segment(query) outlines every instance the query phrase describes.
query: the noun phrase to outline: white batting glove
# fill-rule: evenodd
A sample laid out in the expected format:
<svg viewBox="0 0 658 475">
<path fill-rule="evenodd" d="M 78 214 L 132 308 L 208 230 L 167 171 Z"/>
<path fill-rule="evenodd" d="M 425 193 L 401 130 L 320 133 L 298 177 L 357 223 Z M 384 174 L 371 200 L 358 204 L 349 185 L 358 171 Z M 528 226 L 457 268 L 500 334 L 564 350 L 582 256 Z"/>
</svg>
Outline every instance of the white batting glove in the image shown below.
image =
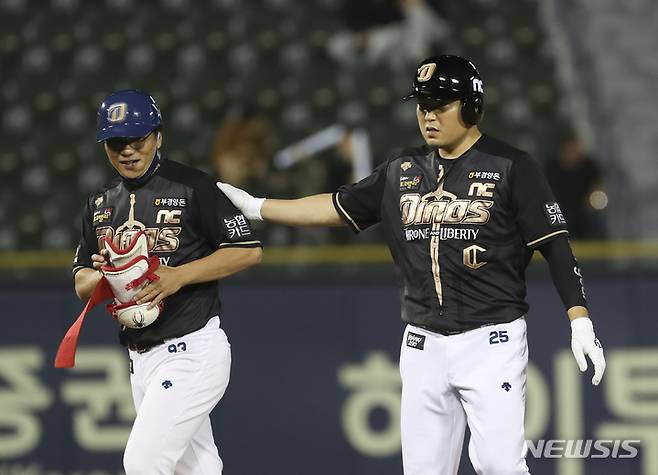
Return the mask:
<svg viewBox="0 0 658 475">
<path fill-rule="evenodd" d="M 218 188 L 226 195 L 236 208 L 237 208 L 244 214 L 247 219 L 262 221 L 261 210 L 265 198 L 258 198 L 251 195 L 243 190 L 226 183 L 218 182 L 217 183 Z"/>
<path fill-rule="evenodd" d="M 595 335 L 591 319 L 587 317 L 581 317 L 571 321 L 572 334 L 571 345 L 571 349 L 581 372 L 586 372 L 588 365 L 586 359 L 587 354 L 594 365 L 594 375 L 592 379 L 592 384 L 596 386 L 600 383 L 604 373 L 606 365 L 603 349 L 601 344 Z"/>
</svg>

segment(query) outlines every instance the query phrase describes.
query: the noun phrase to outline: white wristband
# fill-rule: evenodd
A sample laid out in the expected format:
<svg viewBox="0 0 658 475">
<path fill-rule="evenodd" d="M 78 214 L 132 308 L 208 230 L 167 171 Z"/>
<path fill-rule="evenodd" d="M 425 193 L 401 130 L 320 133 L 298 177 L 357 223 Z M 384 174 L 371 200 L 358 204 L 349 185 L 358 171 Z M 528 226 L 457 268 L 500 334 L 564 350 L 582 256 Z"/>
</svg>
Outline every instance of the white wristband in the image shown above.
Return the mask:
<svg viewBox="0 0 658 475">
<path fill-rule="evenodd" d="M 254 219 L 262 221 L 263 219 L 261 214 L 261 210 L 264 202 L 265 202 L 266 198 L 258 198 L 254 197 L 249 204 L 249 209 L 246 214 L 249 219 Z"/>
</svg>

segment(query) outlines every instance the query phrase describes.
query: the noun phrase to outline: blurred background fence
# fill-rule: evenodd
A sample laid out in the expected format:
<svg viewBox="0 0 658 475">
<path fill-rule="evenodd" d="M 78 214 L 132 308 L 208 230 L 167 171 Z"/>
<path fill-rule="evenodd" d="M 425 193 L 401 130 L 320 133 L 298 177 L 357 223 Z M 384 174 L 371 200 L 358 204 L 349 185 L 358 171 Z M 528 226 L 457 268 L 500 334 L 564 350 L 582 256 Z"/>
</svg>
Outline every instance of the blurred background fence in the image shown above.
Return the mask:
<svg viewBox="0 0 658 475">
<path fill-rule="evenodd" d="M 544 167 L 570 225 L 598 332 L 606 347 L 609 368 L 601 387 L 593 390 L 571 361 L 567 323 L 542 261 L 534 260 L 529 269 L 529 318 L 530 358 L 527 429 L 529 439 L 641 439 L 638 458 L 528 458 L 532 474 L 658 474 L 658 356 L 654 299 L 658 275 L 658 206 L 654 157 L 657 143 L 658 4 L 651 0 L 398 0 L 96 0 L 0 0 L 0 313 L 0 474 L 115 474 L 121 472 L 121 452 L 133 417 L 125 355 L 117 344 L 112 319 L 98 311 L 86 325 L 77 369 L 56 372 L 51 364 L 58 341 L 82 305 L 75 298 L 69 274 L 84 199 L 114 174 L 95 140 L 95 112 L 104 94 L 118 88 L 142 88 L 152 93 L 164 113 L 164 156 L 193 165 L 261 196 L 292 197 L 331 190 L 362 175 L 396 148 L 420 143 L 413 106 L 399 102 L 410 86 L 416 63 L 430 54 L 455 53 L 473 58 L 485 80 L 486 115 L 481 129 L 530 152 Z M 224 320 L 234 354 L 232 381 L 226 396 L 214 414 L 215 433 L 229 474 L 379 475 L 401 473 L 399 446 L 399 380 L 397 362 L 402 331 L 395 274 L 377 228 L 355 237 L 347 230 L 311 230 L 259 225 L 257 229 L 266 247 L 263 266 L 223 282 Z M 473 473 L 465 455 L 460 473 Z"/>
</svg>

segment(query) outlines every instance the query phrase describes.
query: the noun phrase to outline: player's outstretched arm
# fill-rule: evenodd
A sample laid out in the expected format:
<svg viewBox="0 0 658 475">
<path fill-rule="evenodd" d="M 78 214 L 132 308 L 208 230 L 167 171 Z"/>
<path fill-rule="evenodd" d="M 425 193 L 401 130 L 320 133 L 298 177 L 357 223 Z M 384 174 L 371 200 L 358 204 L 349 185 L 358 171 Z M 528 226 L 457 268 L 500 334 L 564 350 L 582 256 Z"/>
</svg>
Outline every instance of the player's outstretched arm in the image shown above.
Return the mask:
<svg viewBox="0 0 658 475">
<path fill-rule="evenodd" d="M 266 199 L 263 203 L 261 210 L 262 218 L 268 221 L 294 226 L 307 226 L 318 227 L 341 226 L 345 224 L 338 214 L 333 204 L 331 194 L 325 193 L 292 200 L 286 200 Z"/>
<path fill-rule="evenodd" d="M 226 183 L 218 182 L 217 186 L 246 217 L 251 220 L 263 220 L 292 226 L 326 227 L 346 225 L 340 217 L 333 204 L 331 193 L 320 194 L 292 200 L 267 199 L 254 197 L 245 191 Z"/>
</svg>

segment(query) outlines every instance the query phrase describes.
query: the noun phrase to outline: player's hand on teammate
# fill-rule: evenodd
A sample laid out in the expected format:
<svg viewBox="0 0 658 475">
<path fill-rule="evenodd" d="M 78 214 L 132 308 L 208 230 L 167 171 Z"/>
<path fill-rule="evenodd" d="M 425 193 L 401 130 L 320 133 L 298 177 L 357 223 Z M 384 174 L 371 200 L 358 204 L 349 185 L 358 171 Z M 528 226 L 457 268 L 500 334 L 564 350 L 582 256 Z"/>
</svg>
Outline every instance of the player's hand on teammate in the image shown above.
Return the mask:
<svg viewBox="0 0 658 475">
<path fill-rule="evenodd" d="M 602 346 L 594 332 L 591 319 L 587 317 L 582 317 L 571 320 L 572 336 L 571 345 L 572 351 L 581 372 L 586 372 L 588 365 L 587 366 L 586 354 L 590 359 L 594 366 L 594 375 L 592 379 L 592 384 L 596 386 L 600 383 L 606 367 L 606 363 Z"/>
<path fill-rule="evenodd" d="M 154 307 L 166 297 L 175 293 L 183 286 L 183 279 L 178 268 L 161 265 L 154 273 L 160 278 L 157 280 L 151 281 L 144 285 L 141 290 L 136 296 L 136 300 L 138 304 L 149 302 L 148 310 Z"/>
<path fill-rule="evenodd" d="M 244 214 L 247 219 L 262 221 L 261 210 L 265 198 L 258 198 L 253 196 L 241 189 L 226 183 L 217 182 L 217 187 L 226 195 L 236 208 L 237 208 Z"/>
</svg>

